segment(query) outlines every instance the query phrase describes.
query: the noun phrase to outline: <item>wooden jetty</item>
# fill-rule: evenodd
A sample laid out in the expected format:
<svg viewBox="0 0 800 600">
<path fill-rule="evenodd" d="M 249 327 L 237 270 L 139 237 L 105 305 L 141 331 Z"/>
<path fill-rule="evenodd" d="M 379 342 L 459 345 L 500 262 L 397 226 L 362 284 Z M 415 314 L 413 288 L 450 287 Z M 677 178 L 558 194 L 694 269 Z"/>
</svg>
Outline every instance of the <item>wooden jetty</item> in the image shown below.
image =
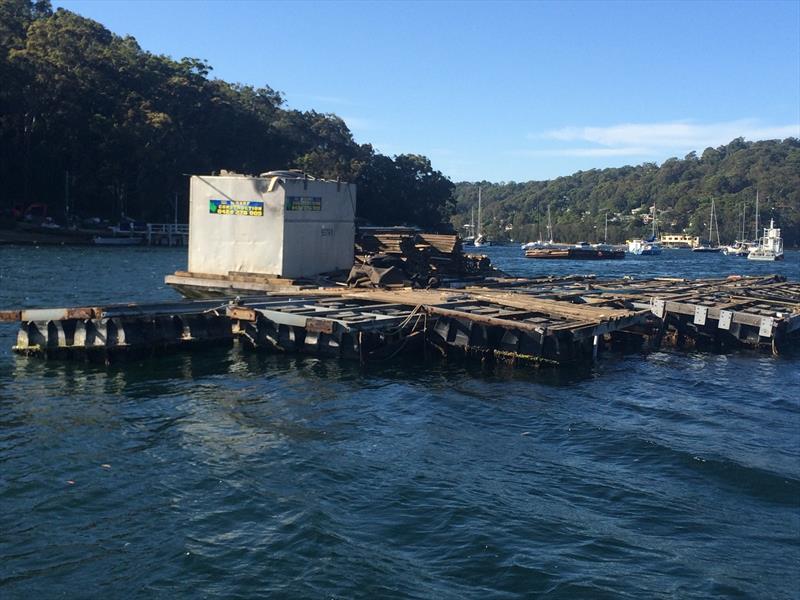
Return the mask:
<svg viewBox="0 0 800 600">
<path fill-rule="evenodd" d="M 196 345 L 240 341 L 248 346 L 282 352 L 297 352 L 355 359 L 365 362 L 388 359 L 405 352 L 463 356 L 518 365 L 565 365 L 591 361 L 609 350 L 647 351 L 665 344 L 717 351 L 747 347 L 777 354 L 800 341 L 800 285 L 779 276 L 708 279 L 600 279 L 589 276 L 534 278 L 494 277 L 440 289 L 366 289 L 255 281 L 253 295 L 152 304 L 0 311 L 0 321 L 20 321 L 15 352 L 51 358 L 84 358 L 108 361 L 130 354 L 138 355 Z"/>
</svg>

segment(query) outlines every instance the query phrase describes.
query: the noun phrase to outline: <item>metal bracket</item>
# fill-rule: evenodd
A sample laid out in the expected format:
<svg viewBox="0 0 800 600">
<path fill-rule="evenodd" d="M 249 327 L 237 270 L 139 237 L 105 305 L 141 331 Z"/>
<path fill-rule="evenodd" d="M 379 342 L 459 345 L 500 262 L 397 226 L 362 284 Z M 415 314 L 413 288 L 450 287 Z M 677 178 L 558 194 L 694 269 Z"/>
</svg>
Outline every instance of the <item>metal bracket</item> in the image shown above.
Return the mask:
<svg viewBox="0 0 800 600">
<path fill-rule="evenodd" d="M 724 330 L 729 330 L 732 322 L 733 312 L 729 311 L 721 310 L 719 314 L 718 328 Z"/>
<path fill-rule="evenodd" d="M 651 312 L 660 319 L 664 318 L 666 311 L 666 302 L 661 299 L 653 298 L 651 306 Z"/>
<path fill-rule="evenodd" d="M 760 324 L 759 335 L 762 337 L 772 337 L 772 332 L 774 321 L 773 317 L 763 317 Z"/>
<path fill-rule="evenodd" d="M 703 325 L 706 323 L 706 319 L 708 312 L 708 307 L 706 306 L 700 305 L 695 307 L 694 324 L 699 325 Z"/>
</svg>

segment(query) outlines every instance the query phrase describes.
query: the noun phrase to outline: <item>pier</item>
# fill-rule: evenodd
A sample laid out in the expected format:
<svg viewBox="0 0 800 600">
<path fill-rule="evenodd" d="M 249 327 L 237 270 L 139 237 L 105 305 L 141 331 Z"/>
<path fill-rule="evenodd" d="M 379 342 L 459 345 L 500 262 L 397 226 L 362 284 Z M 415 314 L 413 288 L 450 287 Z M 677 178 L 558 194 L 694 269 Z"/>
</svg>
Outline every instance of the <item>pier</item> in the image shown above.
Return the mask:
<svg viewBox="0 0 800 600">
<path fill-rule="evenodd" d="M 172 246 L 179 246 L 183 247 L 188 246 L 189 228 L 189 224 L 171 223 L 147 223 L 144 229 L 140 232 L 144 237 L 146 244 L 159 246 L 163 245 Z"/>
<path fill-rule="evenodd" d="M 109 362 L 125 356 L 177 350 L 199 345 L 239 342 L 256 349 L 313 354 L 368 362 L 393 358 L 402 354 L 459 356 L 484 362 L 526 366 L 571 365 L 594 361 L 607 352 L 653 351 L 664 345 L 701 350 L 724 351 L 745 348 L 778 354 L 800 342 L 800 285 L 778 276 L 707 279 L 600 279 L 590 276 L 535 278 L 490 278 L 443 289 L 365 289 L 276 283 L 272 280 L 250 285 L 262 288 L 246 296 L 147 304 L 0 311 L 0 321 L 20 322 L 15 352 L 48 358 L 85 359 Z"/>
</svg>

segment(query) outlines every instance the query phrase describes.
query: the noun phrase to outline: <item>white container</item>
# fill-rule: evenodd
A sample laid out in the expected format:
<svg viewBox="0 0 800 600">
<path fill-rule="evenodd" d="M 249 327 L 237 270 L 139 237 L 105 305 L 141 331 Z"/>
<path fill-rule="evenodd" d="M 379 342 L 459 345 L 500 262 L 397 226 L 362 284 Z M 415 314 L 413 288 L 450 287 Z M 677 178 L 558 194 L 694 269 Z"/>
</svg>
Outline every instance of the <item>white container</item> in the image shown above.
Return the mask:
<svg viewBox="0 0 800 600">
<path fill-rule="evenodd" d="M 353 265 L 356 198 L 356 186 L 352 184 L 306 178 L 301 174 L 281 172 L 274 176 L 270 173 L 260 177 L 236 175 L 192 176 L 190 183 L 189 249 L 188 270 L 193 273 L 227 275 L 231 272 L 255 273 L 290 278 L 309 276 L 340 269 L 348 269 Z"/>
</svg>

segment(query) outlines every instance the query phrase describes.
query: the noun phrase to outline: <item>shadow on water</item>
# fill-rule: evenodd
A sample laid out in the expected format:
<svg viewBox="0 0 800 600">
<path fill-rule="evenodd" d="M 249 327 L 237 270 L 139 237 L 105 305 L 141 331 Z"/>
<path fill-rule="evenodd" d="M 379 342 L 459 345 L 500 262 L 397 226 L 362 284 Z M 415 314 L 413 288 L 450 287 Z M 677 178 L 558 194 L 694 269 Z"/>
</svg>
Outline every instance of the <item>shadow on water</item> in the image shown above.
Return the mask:
<svg viewBox="0 0 800 600">
<path fill-rule="evenodd" d="M 75 392 L 80 381 L 103 380 L 108 393 L 135 393 L 136 388 L 145 387 L 152 393 L 179 380 L 203 381 L 230 375 L 249 378 L 262 377 L 267 379 L 292 373 L 294 377 L 313 382 L 358 382 L 364 385 L 377 381 L 446 388 L 449 382 L 470 379 L 487 384 L 507 382 L 528 382 L 546 386 L 563 387 L 592 379 L 598 375 L 598 363 L 579 364 L 561 367 L 514 367 L 502 364 L 483 364 L 479 361 L 465 358 L 422 357 L 402 355 L 386 361 L 376 361 L 361 365 L 356 361 L 299 354 L 288 354 L 252 350 L 238 343 L 228 346 L 204 347 L 154 355 L 143 358 L 118 360 L 108 365 L 84 360 L 45 360 L 34 357 L 12 356 L 5 370 L 9 379 L 20 381 L 32 379 L 52 380 L 57 379 L 63 382 L 63 393 Z M 603 360 L 618 360 L 612 356 Z"/>
</svg>

